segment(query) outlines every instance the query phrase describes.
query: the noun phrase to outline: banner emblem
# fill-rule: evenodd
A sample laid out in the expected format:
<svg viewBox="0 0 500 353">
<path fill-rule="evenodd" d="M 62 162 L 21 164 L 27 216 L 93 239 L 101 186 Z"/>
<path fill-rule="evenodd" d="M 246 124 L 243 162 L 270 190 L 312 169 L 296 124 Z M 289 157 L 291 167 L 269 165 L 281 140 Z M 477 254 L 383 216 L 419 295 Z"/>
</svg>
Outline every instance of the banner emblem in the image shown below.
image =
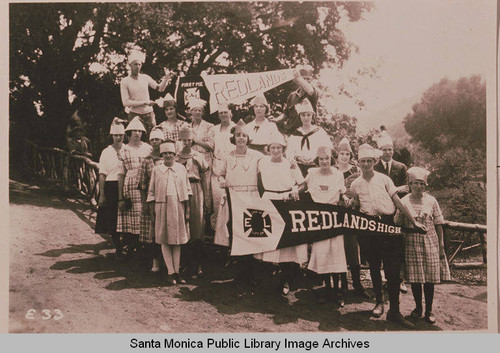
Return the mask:
<svg viewBox="0 0 500 353">
<path fill-rule="evenodd" d="M 251 209 L 246 209 L 243 215 L 244 233 L 247 237 L 252 238 L 262 238 L 271 236 L 272 232 L 272 226 L 271 219 L 268 213 L 261 210 Z"/>
</svg>

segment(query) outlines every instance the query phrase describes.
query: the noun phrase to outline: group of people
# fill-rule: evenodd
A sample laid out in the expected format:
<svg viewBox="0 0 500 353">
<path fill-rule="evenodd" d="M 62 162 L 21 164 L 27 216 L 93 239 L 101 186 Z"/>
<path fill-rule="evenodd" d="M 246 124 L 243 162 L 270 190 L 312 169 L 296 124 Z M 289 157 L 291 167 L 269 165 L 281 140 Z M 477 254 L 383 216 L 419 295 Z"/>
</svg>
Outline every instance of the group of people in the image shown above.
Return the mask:
<svg viewBox="0 0 500 353">
<path fill-rule="evenodd" d="M 229 250 L 230 238 L 228 230 L 229 214 L 226 192 L 270 199 L 298 200 L 346 206 L 397 224 L 416 228 L 415 232 L 401 236 L 380 235 L 338 236 L 317 242 L 234 258 L 237 282 L 243 286 L 255 286 L 256 268 L 260 262 L 272 263 L 277 270 L 281 295 L 287 296 L 296 281 L 301 265 L 321 276 L 325 286 L 325 300 L 333 300 L 340 306 L 345 305 L 343 296 L 347 291 L 347 272 L 349 268 L 355 293 L 366 299 L 370 298 L 360 279 L 360 252 L 368 260 L 376 302 L 371 314 L 376 318 L 384 314 L 384 297 L 381 269 L 386 274 L 390 306 L 386 319 L 409 328 L 414 326 L 413 321 L 423 316 L 427 322 L 434 323 L 436 319 L 432 312 L 434 285 L 450 277 L 444 250 L 442 224 L 444 220 L 436 199 L 425 192 L 429 172 L 422 168 L 406 166 L 393 160 L 393 141 L 385 131 L 377 142 L 378 150 L 367 144 L 359 146 L 357 164 L 348 138 L 344 139 L 335 147 L 325 130 L 315 124 L 317 92 L 311 84 L 312 68 L 305 68 L 296 72 L 295 78 L 299 88 L 289 96 L 282 115 L 276 119 L 269 116 L 270 107 L 264 95 L 257 95 L 252 102 L 255 119 L 247 124 L 242 119 L 235 125 L 228 104 L 218 105 L 219 124 L 214 126 L 203 119 L 207 102 L 193 97 L 188 102 L 189 120 L 179 119 L 176 102 L 170 94 L 153 103 L 164 109 L 167 120 L 156 125 L 147 87 L 163 89 L 170 77 L 165 77 L 160 85 L 149 79 L 142 80 L 140 72 L 141 58 L 132 56 L 129 60 L 132 72 L 121 85 L 123 104 L 131 110 L 128 122 L 115 117 L 109 130 L 113 143 L 102 151 L 99 166 L 99 181 L 100 193 L 96 232 L 108 232 L 112 237 L 118 261 L 140 249 L 152 258 L 151 272 L 159 271 L 163 261 L 167 270 L 167 283 L 174 285 L 204 274 L 206 220 L 210 220 L 210 227 L 215 231 L 214 244 Z M 399 308 L 402 263 L 406 279 L 410 283 L 416 306 L 408 317 L 403 317 Z M 422 305 L 422 286 L 425 299 L 425 312 Z M 182 254 L 185 270 L 180 269 Z M 141 140 L 147 134 L 149 144 Z M 128 144 L 123 143 L 127 134 Z"/>
</svg>

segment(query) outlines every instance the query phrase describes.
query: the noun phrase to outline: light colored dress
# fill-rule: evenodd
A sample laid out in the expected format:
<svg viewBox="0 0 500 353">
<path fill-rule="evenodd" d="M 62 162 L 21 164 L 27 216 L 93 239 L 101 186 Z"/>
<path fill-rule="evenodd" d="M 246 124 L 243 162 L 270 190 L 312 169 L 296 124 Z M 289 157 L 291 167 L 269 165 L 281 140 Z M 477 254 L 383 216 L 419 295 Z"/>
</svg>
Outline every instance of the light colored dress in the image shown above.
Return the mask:
<svg viewBox="0 0 500 353">
<path fill-rule="evenodd" d="M 204 204 L 204 194 L 201 182 L 201 177 L 208 168 L 208 165 L 203 155 L 193 149 L 191 158 L 186 159 L 178 157 L 178 162 L 183 165 L 184 165 L 187 171 L 192 192 L 192 196 L 190 199 L 190 210 L 189 231 L 191 240 L 195 240 L 199 239 L 203 240 L 205 231 Z"/>
<path fill-rule="evenodd" d="M 268 118 L 264 118 L 266 119 L 259 125 L 256 124 L 256 119 L 247 124 L 247 129 L 249 136 L 250 143 L 250 147 L 262 153 L 265 153 L 265 147 L 269 142 L 271 138 L 277 134 L 280 135 L 277 127 L 275 123 L 268 120 Z"/>
<path fill-rule="evenodd" d="M 318 147 L 325 146 L 332 148 L 332 142 L 324 129 L 320 127 L 314 127 L 309 133 L 305 134 L 301 126 L 288 137 L 288 146 L 286 152 L 286 156 L 291 160 L 297 157 L 303 157 L 309 159 L 315 159 Z"/>
<path fill-rule="evenodd" d="M 225 177 L 226 183 L 231 192 L 235 192 L 252 197 L 260 197 L 257 187 L 257 168 L 258 162 L 263 156 L 261 153 L 247 148 L 245 155 L 237 155 L 234 149 L 224 159 L 220 171 L 220 176 Z M 223 246 L 229 246 L 229 233 L 227 228 L 227 224 L 229 220 L 229 211 L 227 202 L 221 202 L 218 214 L 214 243 Z"/>
<path fill-rule="evenodd" d="M 235 147 L 230 141 L 231 134 L 230 132 L 231 128 L 235 126 L 235 123 L 231 121 L 227 130 L 221 131 L 220 124 L 215 126 L 214 127 L 214 149 L 212 165 L 211 182 L 213 213 L 211 216 L 211 225 L 212 229 L 216 230 L 216 221 L 218 217 L 218 214 L 222 197 L 226 192 L 220 187 L 217 177 L 220 173 L 223 165 L 223 160 Z"/>
<path fill-rule="evenodd" d="M 271 157 L 267 156 L 261 159 L 258 167 L 264 189 L 264 193 L 262 197 L 273 200 L 286 199 L 289 197 L 292 188 L 303 183 L 304 179 L 298 167 L 292 165 L 290 161 L 285 158 L 280 162 L 272 162 Z M 276 263 L 293 262 L 300 264 L 307 262 L 307 243 L 295 246 L 289 247 L 263 253 L 255 254 L 254 257 L 263 261 Z"/>
<path fill-rule="evenodd" d="M 183 202 L 187 201 L 192 194 L 186 169 L 178 163 L 174 163 L 172 167 L 167 167 L 164 163 L 153 168 L 148 194 L 147 202 L 155 201 L 155 242 L 160 244 L 179 245 L 187 243 L 189 239 Z"/>
<path fill-rule="evenodd" d="M 435 225 L 444 223 L 444 219 L 437 200 L 431 195 L 424 193 L 422 200 L 422 204 L 416 204 L 411 202 L 409 194 L 401 199 L 402 203 L 407 207 L 417 221 L 425 225 L 427 232 L 426 234 L 414 233 L 405 234 L 404 238 L 405 246 L 405 256 L 407 275 L 407 281 L 410 283 L 439 283 L 443 280 L 451 280 L 450 270 L 446 258 L 440 260 L 439 251 L 439 240 L 435 229 Z M 396 216 L 396 220 L 404 219 L 403 226 L 410 227 L 410 222 L 398 211 Z"/>
<path fill-rule="evenodd" d="M 125 145 L 119 156 L 120 162 L 121 160 L 119 174 L 125 176 L 123 188 L 123 197 L 131 200 L 132 208 L 128 210 L 119 210 L 118 215 L 117 232 L 130 233 L 138 235 L 140 234 L 140 226 L 142 209 L 142 205 L 140 191 L 138 187 L 139 183 L 139 173 L 142 160 L 152 153 L 152 147 L 148 144 L 143 142 L 139 147 L 132 147 L 129 145 Z"/>
<path fill-rule="evenodd" d="M 212 149 L 205 149 L 204 147 L 197 145 L 193 145 L 192 148 L 200 153 L 204 158 L 209 168 L 201 175 L 201 181 L 203 190 L 204 200 L 204 204 L 210 213 L 212 209 L 212 203 L 211 180 L 213 157 L 213 152 L 215 145 L 215 136 L 214 125 L 201 119 L 200 125 L 195 126 L 191 124 L 193 131 L 195 139 L 205 139 L 204 142 L 208 144 Z"/>
<path fill-rule="evenodd" d="M 308 269 L 320 274 L 333 273 L 342 273 L 347 272 L 347 267 L 344 246 L 344 242 L 343 235 L 339 235 L 332 238 L 312 243 L 311 255 L 309 260 Z M 308 186 L 308 190 L 314 202 L 335 205 L 339 203 L 340 194 L 345 192 L 344 179 L 343 175 L 336 167 L 330 167 L 330 175 L 322 175 L 319 168 L 310 168 L 305 180 Z"/>
</svg>

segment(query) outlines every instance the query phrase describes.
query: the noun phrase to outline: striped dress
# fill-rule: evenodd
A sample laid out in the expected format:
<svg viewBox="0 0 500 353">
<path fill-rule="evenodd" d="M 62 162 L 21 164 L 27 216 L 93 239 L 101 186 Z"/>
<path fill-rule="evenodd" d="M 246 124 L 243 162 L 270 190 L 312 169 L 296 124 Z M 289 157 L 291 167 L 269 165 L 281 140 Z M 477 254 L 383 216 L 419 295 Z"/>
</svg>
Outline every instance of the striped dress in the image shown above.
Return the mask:
<svg viewBox="0 0 500 353">
<path fill-rule="evenodd" d="M 121 162 L 119 174 L 125 176 L 123 188 L 123 199 L 131 199 L 132 207 L 128 210 L 119 210 L 118 213 L 117 232 L 128 233 L 139 235 L 142 209 L 142 205 L 140 191 L 138 187 L 139 183 L 139 173 L 142 160 L 152 152 L 152 148 L 148 143 L 143 143 L 138 147 L 132 147 L 126 144 L 119 156 Z"/>
</svg>

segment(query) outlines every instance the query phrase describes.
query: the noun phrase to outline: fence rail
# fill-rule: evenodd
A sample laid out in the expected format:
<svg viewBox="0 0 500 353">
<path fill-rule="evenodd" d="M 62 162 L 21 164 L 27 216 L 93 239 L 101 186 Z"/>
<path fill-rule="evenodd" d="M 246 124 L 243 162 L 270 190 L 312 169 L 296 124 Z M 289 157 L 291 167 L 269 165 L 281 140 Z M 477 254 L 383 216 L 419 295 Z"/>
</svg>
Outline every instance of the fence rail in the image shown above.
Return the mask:
<svg viewBox="0 0 500 353">
<path fill-rule="evenodd" d="M 58 148 L 51 148 L 41 147 L 26 139 L 27 155 L 22 157 L 27 159 L 26 163 L 33 173 L 41 175 L 51 180 L 61 182 L 66 189 L 72 189 L 76 190 L 90 201 L 90 205 L 95 211 L 97 208 L 97 202 L 99 194 L 98 177 L 98 164 L 86 157 L 74 155 Z M 487 227 L 484 225 L 446 221 L 443 225 L 446 251 L 450 265 L 458 267 L 478 267 L 485 266 L 487 262 L 486 253 L 486 237 Z M 476 263 L 456 262 L 456 259 L 465 252 L 476 248 L 480 248 L 482 253 L 482 262 Z"/>
<path fill-rule="evenodd" d="M 99 193 L 98 172 L 98 164 L 87 157 L 73 154 L 58 148 L 52 148 L 42 147 L 37 145 L 31 141 L 25 140 L 26 149 L 23 157 L 25 164 L 35 174 L 43 176 L 50 180 L 60 182 L 66 190 L 73 189 L 90 200 L 90 205 L 94 210 L 97 209 L 97 202 Z"/>
</svg>

